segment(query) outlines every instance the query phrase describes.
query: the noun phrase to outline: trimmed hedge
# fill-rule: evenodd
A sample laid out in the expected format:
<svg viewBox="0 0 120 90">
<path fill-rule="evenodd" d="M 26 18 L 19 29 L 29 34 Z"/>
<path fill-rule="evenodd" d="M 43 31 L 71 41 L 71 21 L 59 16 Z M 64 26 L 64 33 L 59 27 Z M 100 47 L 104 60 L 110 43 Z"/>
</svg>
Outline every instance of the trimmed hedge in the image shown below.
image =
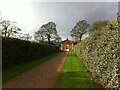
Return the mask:
<svg viewBox="0 0 120 90">
<path fill-rule="evenodd" d="M 83 62 L 87 68 L 92 74 L 95 79 L 105 87 L 108 88 L 120 88 L 120 30 L 102 30 L 98 32 L 98 31 L 93 32 L 90 36 L 78 44 L 76 45 L 74 49 L 77 54 L 79 58 L 82 58 Z"/>
<path fill-rule="evenodd" d="M 47 55 L 49 55 L 53 53 L 61 51 L 59 49 L 59 47 L 50 45 L 48 44 L 42 44 L 34 42 L 27 41 L 14 38 L 12 38 L 2 37 L 2 67 L 3 69 L 7 69 L 7 68 L 16 66 L 16 65 L 31 61 L 32 60 L 39 59 L 37 58 L 43 57 Z"/>
</svg>

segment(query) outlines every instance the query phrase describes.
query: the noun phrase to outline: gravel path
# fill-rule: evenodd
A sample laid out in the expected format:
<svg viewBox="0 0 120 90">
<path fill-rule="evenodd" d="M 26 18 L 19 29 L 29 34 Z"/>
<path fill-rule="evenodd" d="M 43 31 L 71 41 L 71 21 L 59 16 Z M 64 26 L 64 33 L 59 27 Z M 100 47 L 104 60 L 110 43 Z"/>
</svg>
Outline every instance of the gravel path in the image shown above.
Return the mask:
<svg viewBox="0 0 120 90">
<path fill-rule="evenodd" d="M 55 88 L 56 85 L 59 78 L 60 73 L 61 69 L 63 66 L 65 60 L 67 56 L 67 53 L 63 53 L 61 54 L 58 56 L 57 56 L 50 60 L 43 63 L 32 69 L 31 69 L 24 73 L 10 80 L 3 84 L 3 88 Z"/>
</svg>

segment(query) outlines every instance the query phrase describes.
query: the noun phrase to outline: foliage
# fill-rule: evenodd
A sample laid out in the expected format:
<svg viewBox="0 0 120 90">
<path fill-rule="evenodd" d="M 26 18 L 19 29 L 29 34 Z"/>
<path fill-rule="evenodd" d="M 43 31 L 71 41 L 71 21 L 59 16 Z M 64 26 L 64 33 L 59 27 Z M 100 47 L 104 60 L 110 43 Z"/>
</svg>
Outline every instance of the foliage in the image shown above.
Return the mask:
<svg viewBox="0 0 120 90">
<path fill-rule="evenodd" d="M 50 45 L 43 44 L 27 41 L 21 40 L 13 38 L 11 38 L 3 37 L 2 40 L 2 65 L 3 69 L 10 68 L 8 67 L 13 67 L 20 64 L 31 61 L 38 58 L 43 57 L 45 56 L 59 51 L 59 47 Z"/>
<path fill-rule="evenodd" d="M 38 31 L 36 33 L 35 31 L 34 37 L 36 41 L 41 42 L 48 41 L 49 44 L 55 41 L 56 42 L 60 42 L 61 41 L 61 37 L 59 36 L 57 31 L 56 28 L 56 24 L 53 22 L 49 22 L 46 24 L 42 25 Z"/>
<path fill-rule="evenodd" d="M 94 22 L 92 25 L 92 27 L 91 32 L 97 30 L 101 30 L 105 28 L 106 28 L 107 24 L 108 26 L 109 21 L 107 20 L 101 20 Z"/>
<path fill-rule="evenodd" d="M 86 20 L 82 20 L 82 21 L 77 22 L 75 26 L 74 27 L 71 32 L 71 36 L 76 40 L 81 40 L 82 36 L 89 31 L 87 30 L 90 30 L 90 24 L 88 24 Z"/>
<path fill-rule="evenodd" d="M 60 79 L 57 86 L 59 87 L 57 88 L 92 88 L 94 87 L 93 82 L 90 78 L 88 73 L 87 72 L 86 68 L 82 66 L 84 65 L 83 64 L 76 55 L 73 51 L 72 51 L 68 53 L 68 56 L 64 64 L 64 66 L 61 74 Z"/>
<path fill-rule="evenodd" d="M 83 62 L 86 66 L 89 71 L 93 74 L 94 78 L 98 81 L 104 86 L 110 88 L 120 88 L 120 56 L 120 30 L 110 30 L 104 29 L 99 31 L 96 31 L 92 32 L 88 38 L 87 38 L 83 41 L 76 45 L 74 49 L 78 56 L 78 57 L 82 58 Z"/>
<path fill-rule="evenodd" d="M 117 30 L 118 28 L 118 22 L 116 21 L 111 21 L 113 22 L 109 22 L 106 27 L 105 29 L 110 30 Z"/>
</svg>

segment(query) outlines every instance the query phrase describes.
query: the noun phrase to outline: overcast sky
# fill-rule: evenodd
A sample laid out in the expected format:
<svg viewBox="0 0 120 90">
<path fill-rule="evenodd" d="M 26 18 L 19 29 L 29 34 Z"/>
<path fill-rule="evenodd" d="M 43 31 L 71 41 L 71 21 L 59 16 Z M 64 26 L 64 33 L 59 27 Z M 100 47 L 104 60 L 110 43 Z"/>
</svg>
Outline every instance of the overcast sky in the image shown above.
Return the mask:
<svg viewBox="0 0 120 90">
<path fill-rule="evenodd" d="M 62 38 L 63 40 L 67 38 L 72 39 L 70 36 L 70 31 L 79 20 L 83 20 L 83 19 L 87 20 L 90 24 L 95 21 L 100 20 L 116 20 L 117 16 L 118 8 L 117 2 L 40 2 L 37 0 L 36 2 L 30 1 L 32 2 L 25 2 L 17 0 L 13 2 L 6 2 L 3 0 L 2 4 L 0 0 L 0 10 L 2 13 L 2 15 L 3 19 L 15 21 L 17 22 L 23 33 L 30 33 L 31 35 L 35 34 L 33 33 L 38 30 L 41 25 L 51 21 L 56 23 L 57 27 L 57 30 L 59 34 Z M 92 0 L 94 1 L 96 0 Z M 105 0 L 107 1 L 109 0 Z"/>
</svg>

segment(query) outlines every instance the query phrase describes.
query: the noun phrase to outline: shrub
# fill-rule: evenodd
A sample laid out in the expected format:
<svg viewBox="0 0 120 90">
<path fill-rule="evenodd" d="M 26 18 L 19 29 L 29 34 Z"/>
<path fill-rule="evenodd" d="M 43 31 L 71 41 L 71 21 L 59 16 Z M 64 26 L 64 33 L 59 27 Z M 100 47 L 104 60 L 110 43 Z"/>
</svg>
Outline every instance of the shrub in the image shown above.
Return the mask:
<svg viewBox="0 0 120 90">
<path fill-rule="evenodd" d="M 14 67 L 16 65 L 31 61 L 37 59 L 41 57 L 43 57 L 47 55 L 49 55 L 53 53 L 61 51 L 59 49 L 59 47 L 50 45 L 48 44 L 43 44 L 27 41 L 21 40 L 14 38 L 12 38 L 2 37 L 2 68 L 5 69 L 9 68 L 10 67 Z"/>
<path fill-rule="evenodd" d="M 74 49 L 78 57 L 82 58 L 83 62 L 87 68 L 92 74 L 96 80 L 100 82 L 103 86 L 110 88 L 120 88 L 120 30 L 103 30 L 99 31 L 95 31 L 90 34 L 90 36 L 78 44 L 76 45 Z"/>
</svg>

